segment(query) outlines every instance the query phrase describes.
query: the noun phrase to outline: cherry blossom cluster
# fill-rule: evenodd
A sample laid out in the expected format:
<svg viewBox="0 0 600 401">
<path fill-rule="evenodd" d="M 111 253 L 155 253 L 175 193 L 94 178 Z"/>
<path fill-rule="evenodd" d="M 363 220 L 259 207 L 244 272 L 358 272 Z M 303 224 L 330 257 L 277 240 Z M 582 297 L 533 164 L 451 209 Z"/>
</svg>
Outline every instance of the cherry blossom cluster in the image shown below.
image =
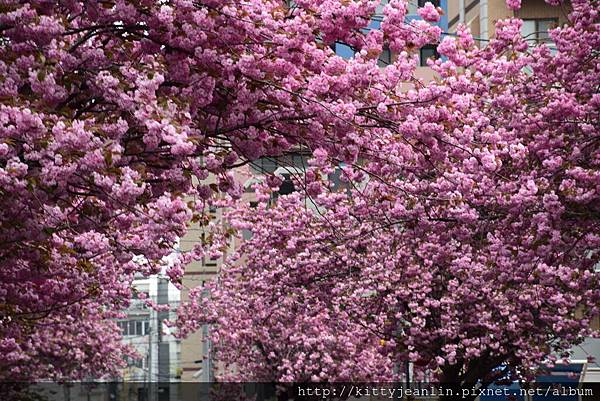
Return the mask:
<svg viewBox="0 0 600 401">
<path fill-rule="evenodd" d="M 406 4 L 395 0 L 385 7 L 381 31 L 366 29 L 380 1 L 296 1 L 291 7 L 285 1 L 259 0 L 236 2 L 221 0 L 126 1 L 94 1 L 0 0 L 0 322 L 0 379 L 27 380 L 111 374 L 122 351 L 116 326 L 108 321 L 128 305 L 133 277 L 165 271 L 176 284 L 181 278 L 185 264 L 217 250 L 199 243 L 191 252 L 172 255 L 191 222 L 209 225 L 205 210 L 220 197 L 239 198 L 244 190 L 230 171 L 262 156 L 278 156 L 298 147 L 323 150 L 351 164 L 357 161 L 365 142 L 379 135 L 372 127 L 382 125 L 379 113 L 387 107 L 401 82 L 418 82 L 411 77 L 418 46 L 438 41 L 441 29 L 424 21 L 405 23 Z M 399 53 L 398 62 L 381 72 L 376 60 L 386 44 Z M 336 56 L 330 46 L 337 41 L 348 43 L 358 51 L 352 61 Z M 427 19 L 435 19 L 435 11 L 427 7 Z"/>
<path fill-rule="evenodd" d="M 307 173 L 296 181 L 300 192 L 271 200 L 269 182 L 257 188 L 258 205 L 239 204 L 226 218 L 228 230 L 252 233 L 229 258 L 216 281 L 192 294 L 192 301 L 182 308 L 178 323 L 182 335 L 210 323 L 217 356 L 226 368 L 220 378 L 250 381 L 364 381 L 399 380 L 398 373 L 410 362 L 418 379 L 429 373 L 443 383 L 484 386 L 503 376 L 531 378 L 542 363 L 550 365 L 558 359 L 568 359 L 570 348 L 592 333 L 589 321 L 598 314 L 600 284 L 596 271 L 600 258 L 600 16 L 595 1 L 573 0 L 568 23 L 549 32 L 552 43 L 530 47 L 520 35 L 521 19 L 498 20 L 495 39 L 481 49 L 464 27 L 442 39 L 437 49 L 443 58 L 430 64 L 440 79 L 402 91 L 397 84 L 410 80 L 411 62 L 405 42 L 412 33 L 386 32 L 402 20 L 407 7 L 403 2 L 390 1 L 382 27 L 383 35 L 405 51 L 391 66 L 369 76 L 371 107 L 345 105 L 334 110 L 343 120 L 330 122 L 348 136 L 314 146 Z M 335 188 L 327 178 L 337 169 L 344 184 Z M 435 20 L 431 5 L 419 11 L 426 20 Z"/>
</svg>

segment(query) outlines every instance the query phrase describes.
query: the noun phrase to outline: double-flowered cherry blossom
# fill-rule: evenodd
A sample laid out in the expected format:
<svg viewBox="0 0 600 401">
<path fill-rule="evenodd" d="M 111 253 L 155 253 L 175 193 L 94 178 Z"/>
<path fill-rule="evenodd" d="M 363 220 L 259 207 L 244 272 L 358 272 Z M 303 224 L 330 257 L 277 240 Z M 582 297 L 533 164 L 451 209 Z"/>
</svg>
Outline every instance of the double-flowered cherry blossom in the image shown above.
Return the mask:
<svg viewBox="0 0 600 401">
<path fill-rule="evenodd" d="M 182 335 L 205 323 L 211 323 L 217 358 L 231 369 L 220 372 L 222 378 L 252 381 L 394 381 L 410 362 L 417 379 L 428 373 L 442 383 L 472 387 L 479 382 L 485 386 L 501 376 L 533 377 L 540 365 L 568 356 L 568 349 L 593 333 L 589 324 L 598 311 L 600 288 L 595 268 L 600 260 L 600 62 L 600 16 L 594 1 L 574 0 L 568 23 L 549 32 L 552 43 L 532 47 L 520 36 L 521 19 L 498 20 L 495 38 L 484 48 L 477 47 L 468 31 L 462 26 L 455 37 L 444 37 L 437 49 L 443 57 L 430 64 L 440 77 L 437 82 L 402 90 L 395 88 L 410 77 L 410 54 L 400 54 L 396 63 L 371 77 L 373 105 L 360 114 L 348 105 L 335 109 L 354 124 L 344 130 L 354 142 L 323 142 L 314 147 L 307 173 L 298 179 L 296 187 L 307 189 L 272 201 L 267 185 L 257 187 L 258 206 L 239 205 L 228 214 L 227 227 L 252 234 L 228 260 L 215 283 L 193 293 L 192 301 L 181 309 L 179 324 Z M 391 1 L 381 26 L 386 38 L 402 48 L 408 38 L 397 31 L 385 32 L 404 18 L 404 3 Z M 341 184 L 335 185 L 327 179 L 338 168 Z"/>
<path fill-rule="evenodd" d="M 108 321 L 129 302 L 132 278 L 164 270 L 176 284 L 186 263 L 207 253 L 200 243 L 191 253 L 172 254 L 191 221 L 209 224 L 204 212 L 218 196 L 238 198 L 244 190 L 230 170 L 265 155 L 278 156 L 296 147 L 322 148 L 353 164 L 371 127 L 379 124 L 374 107 L 381 111 L 399 83 L 410 79 L 415 59 L 405 54 L 384 73 L 377 67 L 377 59 L 385 43 L 398 50 L 437 41 L 440 29 L 429 24 L 404 23 L 405 5 L 399 1 L 391 1 L 381 32 L 365 30 L 380 1 L 297 1 L 291 8 L 285 1 L 257 0 L 238 2 L 219 0 L 125 1 L 35 1 L 0 0 L 0 379 L 31 380 L 39 378 L 80 377 L 112 373 L 121 352 L 116 325 Z M 348 43 L 358 52 L 351 61 L 336 56 L 330 46 L 337 41 Z"/>
</svg>

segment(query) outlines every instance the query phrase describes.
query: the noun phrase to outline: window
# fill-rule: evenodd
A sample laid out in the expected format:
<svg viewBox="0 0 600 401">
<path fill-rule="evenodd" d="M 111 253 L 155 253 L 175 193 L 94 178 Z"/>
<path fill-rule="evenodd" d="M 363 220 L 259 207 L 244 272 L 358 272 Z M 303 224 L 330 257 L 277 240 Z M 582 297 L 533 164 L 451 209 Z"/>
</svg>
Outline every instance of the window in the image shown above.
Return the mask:
<svg viewBox="0 0 600 401">
<path fill-rule="evenodd" d="M 205 256 L 202 263 L 204 267 L 216 267 L 218 262 L 218 258 L 213 259 L 213 258 L 206 256 Z M 202 232 L 201 236 L 201 240 L 203 244 L 208 244 L 209 239 L 206 232 Z"/>
<path fill-rule="evenodd" d="M 385 5 L 389 4 L 389 0 L 381 0 L 377 7 L 376 12 L 377 15 L 382 15 L 383 13 L 383 9 Z"/>
<path fill-rule="evenodd" d="M 252 171 L 257 174 L 264 175 L 275 174 L 280 176 L 285 179 L 290 176 L 285 172 L 296 173 L 303 172 L 308 165 L 308 160 L 309 156 L 299 153 L 291 153 L 276 157 L 265 157 L 257 159 L 250 164 Z"/>
<path fill-rule="evenodd" d="M 351 188 L 351 184 L 341 179 L 342 175 L 342 168 L 337 168 L 334 172 L 328 175 L 328 179 L 331 185 L 330 189 L 334 192 L 338 192 L 343 190 L 347 191 Z"/>
<path fill-rule="evenodd" d="M 435 45 L 430 45 L 432 44 L 424 46 L 420 50 L 420 56 L 419 54 L 420 62 L 420 66 L 425 67 L 423 66 L 427 66 L 427 61 L 430 57 L 435 59 L 439 58 L 439 54 L 437 51 L 437 46 Z"/>
<path fill-rule="evenodd" d="M 549 36 L 549 31 L 554 28 L 558 26 L 558 20 L 554 18 L 550 18 L 546 19 L 527 19 L 523 20 L 523 24 L 521 29 L 521 33 L 525 40 L 531 43 L 551 43 L 551 40 Z"/>
<path fill-rule="evenodd" d="M 291 174 L 287 173 L 283 173 L 278 175 L 283 180 L 279 187 L 279 189 L 271 194 L 271 202 L 278 200 L 279 196 L 291 194 L 295 191 L 295 187 L 292 178 Z"/>
<path fill-rule="evenodd" d="M 124 358 L 127 364 L 127 366 L 131 367 L 144 368 L 144 360 L 141 358 L 133 358 L 128 356 L 124 356 L 126 357 Z"/>
<path fill-rule="evenodd" d="M 246 241 L 251 239 L 253 235 L 253 232 L 250 230 L 246 229 L 242 229 L 242 236 L 243 240 L 247 240 Z"/>
<path fill-rule="evenodd" d="M 387 48 L 384 48 L 378 59 L 378 66 L 383 68 L 391 64 L 392 62 L 392 58 L 390 49 L 386 47 Z"/>
<path fill-rule="evenodd" d="M 353 48 L 346 44 L 337 42 L 330 46 L 335 52 L 337 55 L 345 59 L 350 59 L 354 56 L 355 52 Z"/>
<path fill-rule="evenodd" d="M 117 322 L 118 326 L 121 330 L 122 331 L 122 335 L 128 335 L 128 326 L 127 322 Z"/>
<path fill-rule="evenodd" d="M 355 53 L 354 49 L 346 44 L 340 43 L 336 43 L 331 46 L 335 53 L 339 56 L 345 59 L 349 59 L 353 57 Z M 392 57 L 391 52 L 389 48 L 385 47 L 379 57 L 377 61 L 379 67 L 386 67 L 392 63 Z"/>
<path fill-rule="evenodd" d="M 440 0 L 418 0 L 418 6 L 419 8 L 424 7 L 427 2 L 429 2 L 433 4 L 435 8 L 440 6 Z"/>
<path fill-rule="evenodd" d="M 217 263 L 217 259 L 216 259 L 209 258 L 208 260 L 207 258 L 204 264 L 206 267 L 217 267 L 218 261 Z"/>
<path fill-rule="evenodd" d="M 132 320 L 128 321 L 117 322 L 118 327 L 122 330 L 122 335 L 127 336 L 133 336 L 138 335 L 136 336 L 146 335 L 150 333 L 150 327 L 148 321 L 138 320 Z"/>
<path fill-rule="evenodd" d="M 266 157 L 258 159 L 251 163 L 252 170 L 259 175 L 272 175 L 280 178 L 282 181 L 277 191 L 272 192 L 271 202 L 276 200 L 279 196 L 291 194 L 296 190 L 293 181 L 293 177 L 301 177 L 305 172 L 310 155 L 299 151 L 275 157 Z M 250 238 L 250 233 L 246 233 L 243 238 L 247 239 Z M 246 188 L 251 188 L 252 183 L 246 182 Z M 252 207 L 256 207 L 258 204 L 251 204 Z"/>
<path fill-rule="evenodd" d="M 277 168 L 277 164 L 275 159 L 267 157 L 262 157 L 258 159 L 251 162 L 250 165 L 251 170 L 255 173 L 262 174 L 269 174 L 274 172 Z"/>
<path fill-rule="evenodd" d="M 284 179 L 278 191 L 279 196 L 280 195 L 287 195 L 293 193 L 295 189 L 292 181 L 290 175 L 286 174 L 284 174 Z"/>
</svg>

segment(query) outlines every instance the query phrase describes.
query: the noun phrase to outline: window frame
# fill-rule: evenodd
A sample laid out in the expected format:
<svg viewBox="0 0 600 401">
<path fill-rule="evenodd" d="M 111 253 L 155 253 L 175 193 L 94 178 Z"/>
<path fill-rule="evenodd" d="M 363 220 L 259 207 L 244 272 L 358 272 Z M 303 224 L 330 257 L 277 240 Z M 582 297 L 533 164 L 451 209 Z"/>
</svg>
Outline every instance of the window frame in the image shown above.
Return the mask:
<svg viewBox="0 0 600 401">
<path fill-rule="evenodd" d="M 441 3 L 441 0 L 417 0 L 417 4 L 418 8 L 420 8 L 424 7 L 427 2 L 433 3 L 434 7 L 440 7 Z"/>
<path fill-rule="evenodd" d="M 551 43 L 552 41 L 549 36 L 549 31 L 557 27 L 559 23 L 559 19 L 556 17 L 547 17 L 542 18 L 522 18 L 524 24 L 527 22 L 534 22 L 534 31 L 526 36 L 524 34 L 523 36 L 526 42 L 535 42 L 536 44 L 547 43 Z M 540 30 L 540 24 L 544 22 L 548 22 L 553 26 L 546 30 Z M 540 36 L 541 33 L 545 33 L 547 37 L 542 39 Z"/>
<path fill-rule="evenodd" d="M 419 49 L 419 66 L 422 67 L 428 67 L 427 60 L 432 57 L 436 58 L 434 59 L 439 59 L 440 55 L 437 50 L 437 45 L 433 44 L 427 44 Z M 425 58 L 423 56 L 423 50 L 433 50 L 433 55 L 429 57 Z"/>
</svg>

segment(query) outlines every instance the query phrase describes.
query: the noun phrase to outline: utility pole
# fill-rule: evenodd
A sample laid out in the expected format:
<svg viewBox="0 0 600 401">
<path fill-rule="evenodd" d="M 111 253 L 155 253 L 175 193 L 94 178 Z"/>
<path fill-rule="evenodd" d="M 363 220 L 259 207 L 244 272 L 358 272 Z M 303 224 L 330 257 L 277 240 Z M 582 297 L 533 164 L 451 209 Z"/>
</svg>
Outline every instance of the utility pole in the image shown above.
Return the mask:
<svg viewBox="0 0 600 401">
<path fill-rule="evenodd" d="M 69 383 L 65 383 L 63 387 L 64 397 L 65 401 L 69 401 L 71 400 L 70 387 L 71 385 Z"/>
<path fill-rule="evenodd" d="M 150 314 L 150 321 L 148 337 L 148 401 L 156 401 L 156 396 L 154 379 L 153 374 L 153 343 L 152 338 L 155 331 L 153 328 L 154 324 L 153 313 L 154 315 L 155 311 L 151 309 Z"/>
<path fill-rule="evenodd" d="M 488 26 L 489 22 L 488 9 L 488 0 L 480 0 L 480 12 L 479 16 L 480 24 L 480 38 L 486 41 L 489 39 L 489 30 Z"/>
</svg>

